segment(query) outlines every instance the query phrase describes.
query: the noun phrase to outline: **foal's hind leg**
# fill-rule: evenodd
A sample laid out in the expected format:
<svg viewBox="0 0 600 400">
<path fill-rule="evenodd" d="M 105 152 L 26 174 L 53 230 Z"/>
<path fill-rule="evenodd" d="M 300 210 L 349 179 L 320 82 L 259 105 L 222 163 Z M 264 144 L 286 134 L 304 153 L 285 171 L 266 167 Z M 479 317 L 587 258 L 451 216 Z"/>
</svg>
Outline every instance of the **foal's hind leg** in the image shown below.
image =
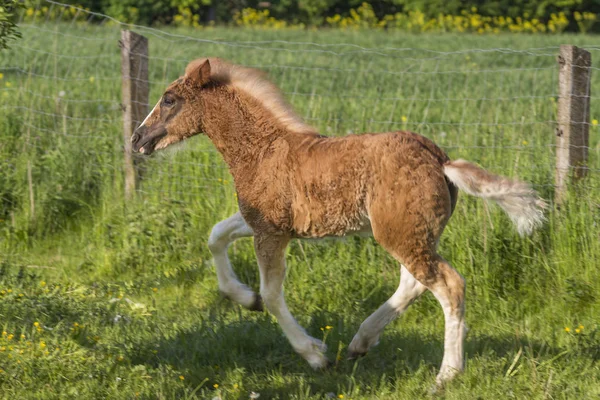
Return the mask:
<svg viewBox="0 0 600 400">
<path fill-rule="evenodd" d="M 380 335 L 384 328 L 388 324 L 405 311 L 427 288 L 413 277 L 403 265 L 401 268 L 401 277 L 399 286 L 395 293 L 381 306 L 363 322 L 348 348 L 348 357 L 352 359 L 366 354 L 370 348 L 378 343 Z"/>
<path fill-rule="evenodd" d="M 208 241 L 208 246 L 213 256 L 217 274 L 220 291 L 227 297 L 237 302 L 248 309 L 258 311 L 262 311 L 262 303 L 260 296 L 239 281 L 232 267 L 228 257 L 227 250 L 230 244 L 234 241 L 240 238 L 253 236 L 253 231 L 246 223 L 239 212 L 229 218 L 216 224 L 213 228 Z"/>
<path fill-rule="evenodd" d="M 440 303 L 443 309 L 445 320 L 444 354 L 441 366 L 436 380 L 438 385 L 442 384 L 446 381 L 450 380 L 464 369 L 464 342 L 467 332 L 467 328 L 465 322 L 465 282 L 463 277 L 445 260 L 438 255 L 433 265 L 435 269 L 435 277 L 428 285 L 428 287 Z"/>
<path fill-rule="evenodd" d="M 326 347 L 321 341 L 311 337 L 305 331 L 296 321 L 288 309 L 283 296 L 283 283 L 285 276 L 285 252 L 289 239 L 281 236 L 256 236 L 254 241 L 257 259 L 260 268 L 261 282 L 260 292 L 267 309 L 275 316 L 293 348 L 315 369 L 324 367 L 328 365 L 328 361 L 324 354 Z"/>
<path fill-rule="evenodd" d="M 464 354 L 463 347 L 467 330 L 464 319 L 465 311 L 465 282 L 463 277 L 445 260 L 434 252 L 432 253 L 427 252 L 419 254 L 415 252 L 412 257 L 406 257 L 406 266 L 413 276 L 430 290 L 442 306 L 445 319 L 444 353 L 441 367 L 436 379 L 437 384 L 441 385 L 446 381 L 450 380 L 464 369 Z"/>
</svg>

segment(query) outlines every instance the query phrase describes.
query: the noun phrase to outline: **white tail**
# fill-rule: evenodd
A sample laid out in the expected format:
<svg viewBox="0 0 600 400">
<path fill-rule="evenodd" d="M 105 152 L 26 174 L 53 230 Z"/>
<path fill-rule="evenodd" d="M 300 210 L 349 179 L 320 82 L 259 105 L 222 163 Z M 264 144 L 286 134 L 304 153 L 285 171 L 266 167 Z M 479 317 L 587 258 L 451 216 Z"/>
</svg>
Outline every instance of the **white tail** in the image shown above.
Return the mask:
<svg viewBox="0 0 600 400">
<path fill-rule="evenodd" d="M 542 224 L 544 220 L 543 210 L 548 206 L 528 184 L 518 181 L 495 175 L 465 160 L 455 160 L 444 165 L 444 172 L 448 179 L 461 190 L 471 195 L 494 201 L 504 210 L 514 223 L 520 235 L 527 235 Z"/>
</svg>

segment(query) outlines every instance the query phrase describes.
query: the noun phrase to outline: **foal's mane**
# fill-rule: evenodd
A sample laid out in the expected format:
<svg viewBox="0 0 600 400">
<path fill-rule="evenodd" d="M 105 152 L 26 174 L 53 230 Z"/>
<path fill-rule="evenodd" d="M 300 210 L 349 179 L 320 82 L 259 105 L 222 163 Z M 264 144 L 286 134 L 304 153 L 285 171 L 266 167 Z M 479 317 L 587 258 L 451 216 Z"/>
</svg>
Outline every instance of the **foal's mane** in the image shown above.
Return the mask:
<svg viewBox="0 0 600 400">
<path fill-rule="evenodd" d="M 187 75 L 208 60 L 211 68 L 210 81 L 228 84 L 254 98 L 273 114 L 278 121 L 287 129 L 298 132 L 317 132 L 314 128 L 304 122 L 301 118 L 286 101 L 280 89 L 267 78 L 265 73 L 259 70 L 232 64 L 219 58 L 211 58 L 213 57 L 194 60 L 187 65 L 185 72 Z"/>
</svg>

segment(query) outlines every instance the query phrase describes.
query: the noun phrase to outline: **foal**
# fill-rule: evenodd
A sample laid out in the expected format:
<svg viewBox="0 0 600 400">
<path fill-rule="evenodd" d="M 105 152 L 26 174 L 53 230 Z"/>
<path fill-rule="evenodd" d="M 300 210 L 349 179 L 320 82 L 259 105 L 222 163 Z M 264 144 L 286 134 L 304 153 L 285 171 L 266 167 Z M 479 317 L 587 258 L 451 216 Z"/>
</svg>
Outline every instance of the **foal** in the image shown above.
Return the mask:
<svg viewBox="0 0 600 400">
<path fill-rule="evenodd" d="M 294 349 L 316 369 L 328 365 L 323 342 L 309 336 L 295 320 L 286 305 L 282 290 L 285 273 L 285 249 L 291 239 L 370 234 L 401 264 L 401 277 L 398 289 L 385 303 L 362 323 L 348 349 L 351 358 L 363 355 L 376 343 L 385 326 L 404 311 L 420 295 L 429 289 L 441 304 L 445 318 L 444 356 L 436 383 L 441 384 L 463 370 L 463 345 L 466 329 L 464 318 L 465 283 L 463 278 L 436 250 L 439 239 L 456 205 L 458 188 L 474 196 L 494 200 L 508 214 L 521 234 L 527 234 L 542 223 L 545 204 L 528 185 L 492 174 L 466 161 L 453 161 L 429 139 L 411 132 L 396 132 L 325 138 L 303 122 L 284 100 L 281 92 L 257 70 L 236 66 L 215 58 L 195 60 L 188 65 L 183 76 L 172 83 L 132 137 L 132 150 L 146 155 L 200 133 L 206 134 L 222 155 L 233 177 L 239 200 L 239 212 L 214 226 L 208 244 L 215 260 L 220 290 L 227 296 L 250 310 L 263 310 L 263 303 L 276 317 Z M 260 296 L 238 281 L 228 258 L 227 248 L 237 238 L 253 236 L 260 273 Z"/>
</svg>

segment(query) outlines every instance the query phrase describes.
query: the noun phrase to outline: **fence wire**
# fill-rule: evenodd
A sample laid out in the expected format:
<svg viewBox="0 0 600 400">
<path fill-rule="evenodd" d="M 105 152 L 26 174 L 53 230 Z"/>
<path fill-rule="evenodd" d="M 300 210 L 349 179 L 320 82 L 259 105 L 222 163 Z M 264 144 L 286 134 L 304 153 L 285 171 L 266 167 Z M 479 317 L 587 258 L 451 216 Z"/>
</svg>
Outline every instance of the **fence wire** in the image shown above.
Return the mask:
<svg viewBox="0 0 600 400">
<path fill-rule="evenodd" d="M 122 150 L 121 62 L 118 44 L 121 29 L 132 29 L 149 38 L 149 61 L 150 109 L 168 84 L 181 75 L 189 61 L 202 56 L 218 56 L 236 63 L 265 70 L 301 116 L 323 134 L 331 136 L 400 130 L 411 130 L 430 137 L 454 158 L 466 158 L 502 174 L 520 177 L 531 182 L 547 197 L 552 195 L 555 164 L 558 86 L 557 45 L 520 48 L 518 43 L 496 48 L 465 48 L 469 42 L 456 35 L 451 41 L 441 36 L 409 36 L 397 38 L 383 34 L 365 35 L 300 31 L 279 32 L 208 28 L 195 30 L 161 29 L 125 24 L 111 17 L 53 1 L 45 0 L 37 8 L 48 7 L 44 15 L 33 20 L 24 13 L 19 25 L 24 38 L 11 44 L 11 50 L 0 54 L 0 111 L 4 118 L 14 118 L 24 133 L 23 153 L 43 157 L 64 173 L 70 168 L 82 168 L 93 179 L 107 179 L 121 186 Z M 189 139 L 185 151 L 168 151 L 145 160 L 138 192 L 141 197 L 181 200 L 203 197 L 235 206 L 235 190 L 225 164 L 205 137 Z M 600 166 L 600 105 L 592 89 L 588 177 L 580 186 L 589 191 L 598 191 Z M 592 53 L 592 87 L 599 86 L 598 65 L 600 46 L 579 44 Z M 57 173 L 38 162 L 32 174 Z M 53 188 L 46 186 L 35 192 L 41 196 Z M 396 46 L 405 40 L 412 46 Z M 356 43 L 340 42 L 351 39 Z"/>
</svg>

